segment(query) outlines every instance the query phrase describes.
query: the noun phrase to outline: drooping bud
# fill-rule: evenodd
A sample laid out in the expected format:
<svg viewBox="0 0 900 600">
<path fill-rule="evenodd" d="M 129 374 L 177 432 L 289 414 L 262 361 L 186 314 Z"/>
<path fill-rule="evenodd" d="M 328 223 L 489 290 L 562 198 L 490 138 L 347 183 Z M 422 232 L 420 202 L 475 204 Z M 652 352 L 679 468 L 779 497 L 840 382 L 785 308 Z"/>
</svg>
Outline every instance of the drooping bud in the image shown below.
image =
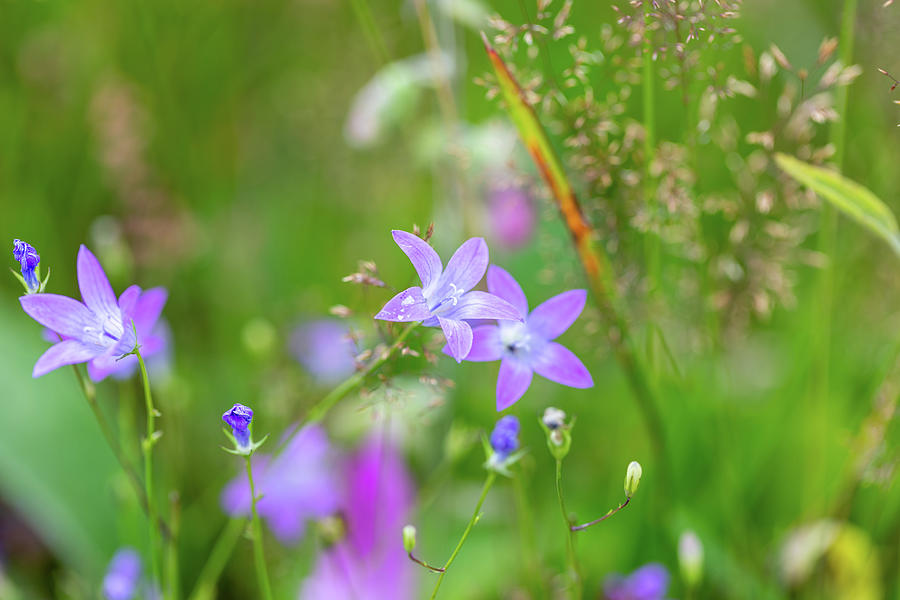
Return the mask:
<svg viewBox="0 0 900 600">
<path fill-rule="evenodd" d="M 141 570 L 141 561 L 138 552 L 131 548 L 122 548 L 116 552 L 109 565 L 103 581 L 103 596 L 108 600 L 129 600 L 135 597 L 140 582 Z"/>
<path fill-rule="evenodd" d="M 416 529 L 412 524 L 407 524 L 402 528 L 403 544 L 404 549 L 408 554 L 412 553 L 416 545 Z"/>
<path fill-rule="evenodd" d="M 680 571 L 685 582 L 688 587 L 693 588 L 699 584 L 702 578 L 703 572 L 704 551 L 703 546 L 701 541 L 695 532 L 691 530 L 686 530 L 680 535 L 678 543 L 678 556 Z"/>
<path fill-rule="evenodd" d="M 632 498 L 639 485 L 642 474 L 642 466 L 636 461 L 632 461 L 627 467 L 624 485 L 624 490 L 627 497 Z"/>
</svg>

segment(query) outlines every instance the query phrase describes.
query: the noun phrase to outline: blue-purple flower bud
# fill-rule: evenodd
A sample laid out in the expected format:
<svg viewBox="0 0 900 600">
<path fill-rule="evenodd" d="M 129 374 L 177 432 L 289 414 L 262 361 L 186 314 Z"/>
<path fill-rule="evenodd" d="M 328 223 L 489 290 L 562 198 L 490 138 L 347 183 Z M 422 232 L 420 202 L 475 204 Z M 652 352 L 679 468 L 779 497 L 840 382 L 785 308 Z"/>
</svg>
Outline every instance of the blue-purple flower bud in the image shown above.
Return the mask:
<svg viewBox="0 0 900 600">
<path fill-rule="evenodd" d="M 236 403 L 230 410 L 223 414 L 223 421 L 227 424 L 232 427 L 233 435 L 240 451 L 249 451 L 251 448 L 250 434 L 249 427 L 252 421 L 253 412 L 249 407 Z"/>
<path fill-rule="evenodd" d="M 517 450 L 519 446 L 518 435 L 520 428 L 519 420 L 514 415 L 508 415 L 503 417 L 496 423 L 495 427 L 490 436 L 490 444 L 499 461 L 505 460 L 509 455 Z"/>
<path fill-rule="evenodd" d="M 39 292 L 41 285 L 36 270 L 40 261 L 40 257 L 34 247 L 28 243 L 18 239 L 14 239 L 14 244 L 13 253 L 14 259 L 20 263 L 22 276 L 26 286 L 27 293 L 31 294 Z"/>
<path fill-rule="evenodd" d="M 108 600 L 131 600 L 137 594 L 141 571 L 141 562 L 138 552 L 131 548 L 122 548 L 116 552 L 111 561 L 103 581 L 103 595 Z"/>
</svg>

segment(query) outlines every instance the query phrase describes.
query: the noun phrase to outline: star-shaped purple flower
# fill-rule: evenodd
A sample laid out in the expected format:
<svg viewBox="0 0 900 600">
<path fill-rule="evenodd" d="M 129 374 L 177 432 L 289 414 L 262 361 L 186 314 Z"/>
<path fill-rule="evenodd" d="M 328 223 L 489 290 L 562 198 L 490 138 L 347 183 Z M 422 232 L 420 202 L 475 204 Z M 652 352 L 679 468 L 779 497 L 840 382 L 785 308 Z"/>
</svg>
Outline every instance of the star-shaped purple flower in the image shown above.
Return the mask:
<svg viewBox="0 0 900 600">
<path fill-rule="evenodd" d="M 142 355 L 146 357 L 162 350 L 165 345 L 164 338 L 152 333 L 167 298 L 166 290 L 155 288 L 142 293 L 141 288 L 135 285 L 130 286 L 117 299 L 105 273 L 94 255 L 83 244 L 79 250 L 77 261 L 78 282 L 83 302 L 62 295 L 41 293 L 22 296 L 20 302 L 25 312 L 39 323 L 55 333 L 59 340 L 38 359 L 33 370 L 33 377 L 39 377 L 62 366 L 87 362 L 89 376 L 96 382 L 115 372 L 132 369 L 137 359 L 131 356 L 119 361 L 119 357 L 133 349 L 136 342 L 141 343 Z"/>
<path fill-rule="evenodd" d="M 396 243 L 409 258 L 421 280 L 422 285 L 408 288 L 390 300 L 374 318 L 398 322 L 422 321 L 425 326 L 440 326 L 446 338 L 450 353 L 459 363 L 468 355 L 473 343 L 473 331 L 467 320 L 476 319 L 491 319 L 521 321 L 521 317 L 515 307 L 505 300 L 489 293 L 470 290 L 481 281 L 489 262 L 489 255 L 487 246 L 483 238 L 472 238 L 463 243 L 452 256 L 445 269 L 436 251 L 419 237 L 403 231 L 395 230 L 391 233 Z"/>
<path fill-rule="evenodd" d="M 523 318 L 523 322 L 499 321 L 497 325 L 482 325 L 474 328 L 472 349 L 465 359 L 471 361 L 501 361 L 496 390 L 496 406 L 498 411 L 504 410 L 520 399 L 531 384 L 534 372 L 552 381 L 575 388 L 589 388 L 593 386 L 592 377 L 583 364 L 571 351 L 553 340 L 567 330 L 582 312 L 586 301 L 586 291 L 581 289 L 568 291 L 548 299 L 529 313 L 527 300 L 520 286 L 510 274 L 502 268 L 492 265 L 487 272 L 488 291 L 512 304 Z"/>
<path fill-rule="evenodd" d="M 604 595 L 607 600 L 664 600 L 667 592 L 669 576 L 667 570 L 662 565 L 655 563 L 650 563 L 639 568 L 627 576 L 615 575 L 609 576 L 604 583 Z"/>
</svg>

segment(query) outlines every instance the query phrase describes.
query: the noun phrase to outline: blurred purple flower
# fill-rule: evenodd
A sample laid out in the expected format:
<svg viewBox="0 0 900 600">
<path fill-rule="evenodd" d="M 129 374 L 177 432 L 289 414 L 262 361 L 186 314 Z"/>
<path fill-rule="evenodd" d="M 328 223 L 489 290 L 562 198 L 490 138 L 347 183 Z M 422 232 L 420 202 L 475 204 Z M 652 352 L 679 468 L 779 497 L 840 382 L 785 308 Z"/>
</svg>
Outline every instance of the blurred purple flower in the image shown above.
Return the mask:
<svg viewBox="0 0 900 600">
<path fill-rule="evenodd" d="M 250 433 L 249 428 L 252 422 L 253 412 L 251 408 L 236 402 L 222 417 L 223 421 L 232 428 L 233 435 L 238 446 L 242 450 L 250 448 Z"/>
<path fill-rule="evenodd" d="M 140 581 L 141 571 L 141 562 L 140 557 L 136 550 L 126 547 L 118 550 L 111 560 L 104 578 L 102 587 L 104 597 L 108 600 L 129 600 L 136 595 Z"/>
<path fill-rule="evenodd" d="M 472 347 L 466 361 L 501 361 L 496 390 L 496 411 L 503 411 L 521 398 L 530 385 L 534 372 L 552 381 L 575 388 L 588 388 L 593 386 L 592 377 L 583 364 L 570 350 L 552 340 L 566 331 L 582 312 L 586 299 L 586 290 L 571 290 L 550 298 L 529 313 L 527 300 L 520 286 L 510 274 L 502 268 L 492 265 L 487 272 L 488 288 L 490 292 L 512 304 L 524 318 L 523 322 L 499 321 L 498 325 L 483 325 L 474 329 Z"/>
<path fill-rule="evenodd" d="M 511 185 L 501 185 L 490 190 L 488 201 L 488 216 L 491 230 L 495 239 L 504 247 L 508 249 L 516 249 L 527 243 L 533 235 L 537 219 L 534 205 L 530 197 L 523 188 Z"/>
<path fill-rule="evenodd" d="M 268 455 L 257 453 L 251 458 L 257 494 L 262 496 L 257 505 L 257 510 L 277 539 L 286 545 L 301 541 L 307 520 L 325 517 L 335 512 L 339 503 L 339 488 L 333 472 L 330 447 L 324 431 L 320 427 L 309 426 L 302 429 L 290 442 L 283 452 L 273 459 Z M 223 490 L 221 502 L 226 513 L 232 516 L 250 516 L 250 496 L 249 485 L 246 475 L 242 473 L 233 479 Z"/>
<path fill-rule="evenodd" d="M 132 350 L 136 341 L 142 345 L 141 351 L 144 358 L 165 351 L 165 338 L 153 331 L 168 296 L 163 288 L 154 288 L 142 293 L 141 288 L 135 285 L 129 286 L 117 300 L 105 273 L 94 255 L 82 244 L 77 257 L 78 283 L 84 303 L 62 295 L 40 293 L 21 297 L 20 302 L 25 312 L 39 323 L 58 335 L 59 340 L 40 357 L 34 367 L 33 377 L 38 377 L 65 365 L 88 362 L 88 372 L 92 380 L 97 382 L 114 373 L 130 373 L 138 362 L 133 355 L 117 361 L 122 355 Z"/>
<path fill-rule="evenodd" d="M 28 294 L 32 294 L 36 293 L 40 290 L 41 284 L 36 273 L 36 269 L 40 261 L 40 257 L 35 248 L 26 242 L 18 239 L 14 239 L 13 255 L 15 260 L 20 263 L 21 273 L 26 285 Z"/>
<path fill-rule="evenodd" d="M 349 335 L 349 329 L 342 323 L 327 319 L 321 319 L 300 324 L 291 333 L 289 347 L 292 354 L 320 384 L 335 384 L 355 372 L 355 356 L 358 350 Z"/>
<path fill-rule="evenodd" d="M 426 327 L 440 326 L 446 338 L 450 354 L 459 362 L 465 358 L 472 347 L 473 335 L 472 328 L 466 321 L 470 319 L 507 319 L 515 321 L 522 320 L 515 308 L 505 300 L 485 292 L 470 290 L 481 281 L 489 262 L 488 248 L 483 238 L 472 238 L 463 243 L 452 256 L 445 271 L 440 258 L 431 246 L 415 235 L 395 229 L 392 234 L 396 243 L 409 258 L 421 280 L 422 286 L 410 287 L 389 300 L 375 318 L 383 320 L 405 322 L 422 321 Z"/>
<path fill-rule="evenodd" d="M 344 465 L 345 489 L 341 510 L 346 522 L 347 535 L 343 540 L 319 554 L 312 573 L 303 583 L 299 598 L 305 600 L 327 598 L 331 600 L 412 600 L 416 595 L 416 567 L 407 557 L 398 536 L 411 510 L 414 494 L 413 484 L 400 455 L 390 443 L 372 436 Z"/>
<path fill-rule="evenodd" d="M 665 600 L 669 578 L 667 570 L 662 565 L 655 563 L 650 563 L 639 568 L 627 576 L 613 575 L 607 577 L 604 583 L 604 593 L 607 600 Z"/>
<path fill-rule="evenodd" d="M 502 461 L 506 459 L 509 455 L 517 450 L 519 446 L 518 436 L 520 429 L 520 424 L 518 418 L 512 415 L 507 415 L 498 420 L 490 436 L 490 444 L 497 456 L 497 460 Z"/>
</svg>

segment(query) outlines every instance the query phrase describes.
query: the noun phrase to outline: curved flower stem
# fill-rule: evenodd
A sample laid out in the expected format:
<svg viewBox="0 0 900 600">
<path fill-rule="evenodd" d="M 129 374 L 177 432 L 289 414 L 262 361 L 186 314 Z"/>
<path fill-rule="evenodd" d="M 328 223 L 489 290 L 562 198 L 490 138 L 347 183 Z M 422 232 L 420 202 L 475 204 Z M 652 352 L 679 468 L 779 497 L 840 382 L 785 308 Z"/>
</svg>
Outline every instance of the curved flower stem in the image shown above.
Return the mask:
<svg viewBox="0 0 900 600">
<path fill-rule="evenodd" d="M 557 458 L 556 463 L 556 486 L 559 503 L 565 526 L 565 531 L 567 543 L 567 554 L 569 566 L 573 580 L 574 588 L 574 596 L 577 600 L 581 598 L 581 592 L 582 578 L 575 550 L 574 535 L 572 530 L 568 512 L 565 506 L 562 490 L 561 478 L 562 460 Z"/>
<path fill-rule="evenodd" d="M 443 573 L 446 569 L 443 567 L 435 567 L 430 565 L 424 561 L 415 557 L 410 551 L 408 554 L 409 559 L 427 569 L 433 572 Z"/>
<path fill-rule="evenodd" d="M 253 479 L 251 461 L 250 456 L 245 456 L 246 469 L 249 482 L 251 501 L 251 515 L 252 532 L 255 566 L 263 600 L 271 600 L 272 596 L 271 589 L 267 572 L 263 546 L 263 539 L 261 523 L 258 515 L 256 506 L 258 499 L 256 495 Z"/>
<path fill-rule="evenodd" d="M 155 525 L 157 518 L 157 513 L 154 500 L 153 483 L 152 450 L 159 437 L 155 428 L 155 419 L 158 414 L 153 404 L 149 380 L 145 363 L 138 345 L 133 351 L 139 363 L 144 392 L 146 415 L 146 436 L 142 442 L 142 447 L 144 459 L 144 486 L 148 509 L 149 525 L 150 554 L 152 571 L 155 583 L 161 586 L 160 569 L 159 542 Z"/>
<path fill-rule="evenodd" d="M 288 445 L 291 440 L 304 426 L 320 422 L 337 402 L 362 384 L 368 376 L 383 365 L 403 344 L 409 335 L 420 323 L 414 322 L 408 325 L 395 340 L 392 345 L 382 352 L 380 356 L 371 362 L 363 369 L 355 373 L 336 387 L 309 410 L 305 418 L 297 422 L 288 432 L 274 452 L 276 456 Z"/>
<path fill-rule="evenodd" d="M 496 477 L 496 473 L 490 470 L 472 516 L 457 545 L 445 564 L 436 584 L 431 596 L 431 600 L 435 599 L 437 595 L 443 579 L 467 538 L 471 530 L 480 517 L 480 510 L 488 492 Z"/>
<path fill-rule="evenodd" d="M 615 514 L 627 506 L 630 501 L 630 497 L 627 495 L 625 501 L 609 511 L 604 515 L 597 519 L 581 525 L 574 525 L 570 527 L 570 531 L 574 532 L 583 530 L 591 526 L 601 522 Z"/>
</svg>

